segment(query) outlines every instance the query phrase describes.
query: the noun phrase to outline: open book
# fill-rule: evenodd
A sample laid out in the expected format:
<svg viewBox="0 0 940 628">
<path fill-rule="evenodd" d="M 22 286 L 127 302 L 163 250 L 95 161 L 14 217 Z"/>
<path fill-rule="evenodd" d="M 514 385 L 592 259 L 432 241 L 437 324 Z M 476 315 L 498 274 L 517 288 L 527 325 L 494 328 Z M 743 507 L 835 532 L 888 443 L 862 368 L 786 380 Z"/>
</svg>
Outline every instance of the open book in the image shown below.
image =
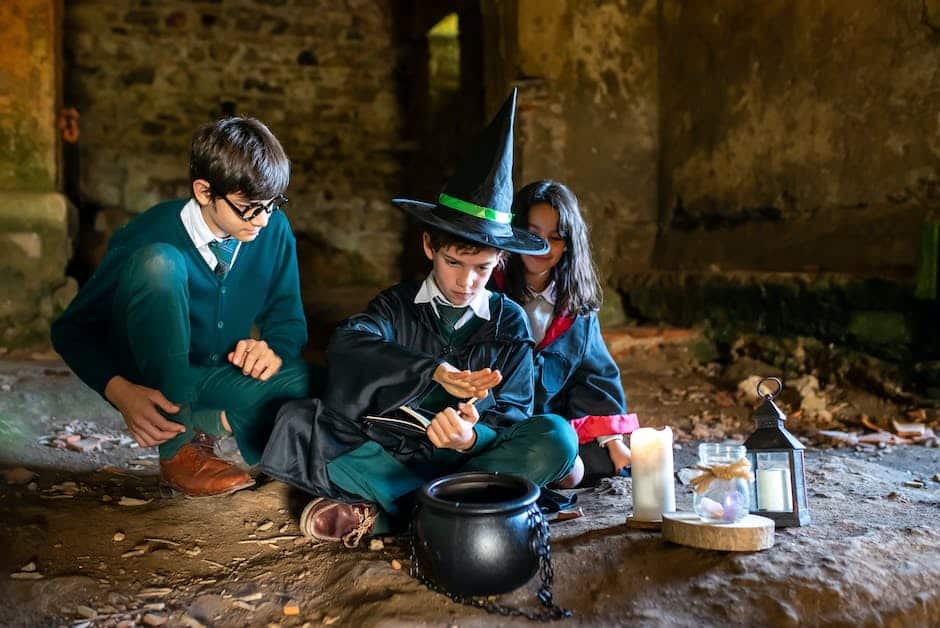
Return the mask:
<svg viewBox="0 0 940 628">
<path fill-rule="evenodd" d="M 365 415 L 364 420 L 375 427 L 406 436 L 424 435 L 433 417 L 429 417 L 407 406 L 401 406 L 389 416 L 383 416 Z"/>
<path fill-rule="evenodd" d="M 388 416 L 365 415 L 364 421 L 374 427 L 405 436 L 424 436 L 434 416 L 423 410 L 416 410 L 404 404 Z M 475 404 L 479 399 L 474 397 L 467 402 L 471 405 Z"/>
</svg>

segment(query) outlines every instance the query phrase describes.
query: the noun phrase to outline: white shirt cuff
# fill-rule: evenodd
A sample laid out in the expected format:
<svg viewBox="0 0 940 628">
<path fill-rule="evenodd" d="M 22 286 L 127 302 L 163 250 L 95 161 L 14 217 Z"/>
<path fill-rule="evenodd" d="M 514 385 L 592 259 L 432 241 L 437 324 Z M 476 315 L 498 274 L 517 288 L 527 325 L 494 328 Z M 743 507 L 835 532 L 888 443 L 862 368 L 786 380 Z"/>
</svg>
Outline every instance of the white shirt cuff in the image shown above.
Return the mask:
<svg viewBox="0 0 940 628">
<path fill-rule="evenodd" d="M 614 434 L 616 435 L 601 436 L 596 438 L 597 444 L 601 447 L 605 447 L 609 442 L 616 441 L 623 441 L 623 434 Z"/>
</svg>

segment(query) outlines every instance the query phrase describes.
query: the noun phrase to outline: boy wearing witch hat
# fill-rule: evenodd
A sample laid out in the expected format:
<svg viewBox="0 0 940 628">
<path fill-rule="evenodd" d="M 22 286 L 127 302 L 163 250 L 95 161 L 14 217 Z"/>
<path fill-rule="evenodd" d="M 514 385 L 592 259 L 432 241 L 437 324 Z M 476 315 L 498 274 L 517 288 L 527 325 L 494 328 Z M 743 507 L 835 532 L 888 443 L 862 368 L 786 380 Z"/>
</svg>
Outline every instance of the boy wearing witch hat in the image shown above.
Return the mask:
<svg viewBox="0 0 940 628">
<path fill-rule="evenodd" d="M 193 136 L 190 162 L 191 198 L 164 202 L 146 211 L 114 234 L 100 266 L 52 328 L 52 343 L 75 373 L 121 412 L 133 437 L 144 447 L 159 446 L 161 483 L 193 497 L 230 493 L 254 484 L 249 474 L 213 455 L 214 438 L 232 431 L 246 463 L 258 462 L 278 407 L 286 400 L 309 396 L 307 368 L 298 356 L 308 336 L 301 304 L 295 241 L 285 214 L 276 210 L 284 204 L 291 166 L 280 143 L 265 125 L 255 119 L 233 117 L 202 126 Z M 261 338 L 251 339 L 252 325 L 258 328 Z"/>
<path fill-rule="evenodd" d="M 365 534 L 385 532 L 405 510 L 405 500 L 425 482 L 446 474 L 464 471 L 504 472 L 524 476 L 541 486 L 565 476 L 577 456 L 577 437 L 565 420 L 555 416 L 531 417 L 533 390 L 532 340 L 522 308 L 501 294 L 488 292 L 486 282 L 507 251 L 540 255 L 549 249 L 544 239 L 511 226 L 514 92 L 483 134 L 475 149 L 447 184 L 437 203 L 394 198 L 393 202 L 423 223 L 422 247 L 433 268 L 423 282 L 406 282 L 380 293 L 362 313 L 343 322 L 330 341 L 328 381 L 324 398 L 291 402 L 282 409 L 260 464 L 264 472 L 316 496 L 301 514 L 300 528 L 310 538 L 356 546 Z M 398 435 L 364 419 L 368 415 L 386 416 L 404 405 L 423 410 L 426 416 L 433 416 L 425 438 Z"/>
</svg>

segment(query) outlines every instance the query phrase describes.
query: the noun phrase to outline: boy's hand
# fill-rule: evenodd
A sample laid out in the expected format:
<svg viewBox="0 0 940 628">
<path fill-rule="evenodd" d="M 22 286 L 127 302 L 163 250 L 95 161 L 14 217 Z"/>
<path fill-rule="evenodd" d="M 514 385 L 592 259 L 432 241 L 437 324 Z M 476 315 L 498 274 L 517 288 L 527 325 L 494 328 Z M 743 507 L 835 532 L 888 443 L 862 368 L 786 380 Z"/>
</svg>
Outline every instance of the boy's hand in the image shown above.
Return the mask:
<svg viewBox="0 0 940 628">
<path fill-rule="evenodd" d="M 238 342 L 234 350 L 228 354 L 228 360 L 234 365 L 242 369 L 243 374 L 262 381 L 266 381 L 278 372 L 282 365 L 282 359 L 262 340 L 246 339 Z"/>
<path fill-rule="evenodd" d="M 106 385 L 105 396 L 121 413 L 132 435 L 141 447 L 156 446 L 169 440 L 185 430 L 184 425 L 168 420 L 159 413 L 158 408 L 174 415 L 181 409 L 168 400 L 159 390 L 135 384 L 120 376 L 114 376 Z"/>
<path fill-rule="evenodd" d="M 439 448 L 454 449 L 463 451 L 471 448 L 476 441 L 476 434 L 473 428 L 479 419 L 479 415 L 474 406 L 466 403 L 459 403 L 459 412 L 453 408 L 446 408 L 437 414 L 431 422 L 427 430 L 428 436 L 432 444 Z"/>
<path fill-rule="evenodd" d="M 436 369 L 432 379 L 443 387 L 451 396 L 460 398 L 477 397 L 482 398 L 486 397 L 490 389 L 499 384 L 502 379 L 501 372 L 487 368 L 476 371 L 460 370 L 443 361 Z"/>
<path fill-rule="evenodd" d="M 607 451 L 614 466 L 615 472 L 632 465 L 632 453 L 628 446 L 621 440 L 612 440 L 606 444 Z"/>
</svg>

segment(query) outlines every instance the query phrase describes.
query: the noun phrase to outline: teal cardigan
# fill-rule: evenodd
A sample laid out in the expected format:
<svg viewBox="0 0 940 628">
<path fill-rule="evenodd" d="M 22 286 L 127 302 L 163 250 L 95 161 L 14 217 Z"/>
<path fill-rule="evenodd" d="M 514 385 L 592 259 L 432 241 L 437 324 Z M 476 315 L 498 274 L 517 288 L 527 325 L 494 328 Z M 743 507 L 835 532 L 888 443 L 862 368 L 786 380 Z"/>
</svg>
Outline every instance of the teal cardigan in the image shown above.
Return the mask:
<svg viewBox="0 0 940 628">
<path fill-rule="evenodd" d="M 223 280 L 216 277 L 199 253 L 183 225 L 180 213 L 187 199 L 158 203 L 113 234 L 104 260 L 66 310 L 51 326 L 52 344 L 80 379 L 103 396 L 105 387 L 111 378 L 122 374 L 118 356 L 123 354 L 113 334 L 112 314 L 113 296 L 125 262 L 137 248 L 154 243 L 166 243 L 176 247 L 186 259 L 189 281 L 191 337 L 190 362 L 195 365 L 213 366 L 227 363 L 226 356 L 239 340 L 250 337 L 252 325 L 257 325 L 261 337 L 282 358 L 298 356 L 307 339 L 306 323 L 301 301 L 295 239 L 286 216 L 281 212 L 273 212 L 269 222 L 254 241 L 242 243 L 233 267 Z"/>
</svg>

